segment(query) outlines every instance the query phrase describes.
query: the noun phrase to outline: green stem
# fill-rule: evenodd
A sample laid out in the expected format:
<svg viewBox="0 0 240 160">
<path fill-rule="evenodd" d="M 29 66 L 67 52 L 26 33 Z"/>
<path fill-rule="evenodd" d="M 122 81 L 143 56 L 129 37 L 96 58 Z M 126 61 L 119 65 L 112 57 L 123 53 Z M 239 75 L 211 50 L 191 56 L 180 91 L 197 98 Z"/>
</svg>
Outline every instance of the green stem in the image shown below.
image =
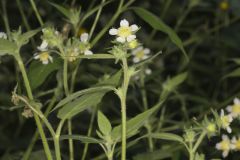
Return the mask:
<svg viewBox="0 0 240 160">
<path fill-rule="evenodd" d="M 22 160 L 28 160 L 32 151 L 32 149 L 33 149 L 36 142 L 38 140 L 39 134 L 37 131 L 38 130 L 36 130 L 31 140 L 30 144 L 24 154 Z M 53 108 L 56 101 L 56 97 L 54 96 L 51 100 L 51 101 L 46 110 L 44 114 L 44 116 L 45 116 L 47 117 L 52 108 Z"/>
<path fill-rule="evenodd" d="M 142 99 L 145 112 L 148 108 L 148 105 L 147 96 L 145 88 L 145 81 L 144 83 L 145 75 L 145 67 L 142 67 L 141 72 L 140 80 L 141 90 Z M 153 138 L 149 136 L 148 139 L 149 149 L 151 153 L 154 149 Z M 151 132 L 152 129 L 150 123 L 149 125 L 149 121 L 148 120 L 146 126 L 147 132 L 149 135 L 153 132 Z"/>
<path fill-rule="evenodd" d="M 122 64 L 124 77 L 122 87 L 123 94 L 122 95 L 120 98 L 121 104 L 121 110 L 122 122 L 121 120 L 122 124 L 122 145 L 121 160 L 126 160 L 126 141 L 127 137 L 126 132 L 127 128 L 126 121 L 126 99 L 127 93 L 130 77 L 128 73 L 128 68 L 127 59 L 125 58 L 122 59 Z"/>
<path fill-rule="evenodd" d="M 4 0 L 0 1 L 2 2 L 2 8 L 3 12 L 2 15 L 5 27 L 6 31 L 7 31 L 7 35 L 10 36 L 10 32 L 11 34 L 10 29 L 8 18 L 6 7 L 6 1 Z"/>
<path fill-rule="evenodd" d="M 103 7 L 104 6 L 100 7 L 98 11 L 93 24 L 89 33 L 89 38 L 90 40 L 94 31 L 99 18 Z M 106 0 L 102 0 L 101 4 L 103 4 L 105 1 Z"/>
<path fill-rule="evenodd" d="M 73 144 L 73 140 L 71 139 L 69 139 L 69 160 L 74 160 L 74 153 Z M 71 135 L 72 135 L 72 123 L 70 118 L 68 121 L 68 134 Z"/>
<path fill-rule="evenodd" d="M 91 136 L 92 131 L 94 122 L 94 119 L 97 111 L 97 107 L 95 107 L 95 108 L 92 115 L 91 114 L 90 127 L 89 125 L 87 136 Z M 85 160 L 87 153 L 89 144 L 87 143 L 85 143 L 83 152 L 83 156 L 82 156 L 81 160 Z"/>
<path fill-rule="evenodd" d="M 193 153 L 195 153 L 197 149 L 203 140 L 207 133 L 206 131 L 203 131 L 199 137 L 193 148 Z"/>
<path fill-rule="evenodd" d="M 59 139 L 63 125 L 65 121 L 65 119 L 62 119 L 59 124 L 57 129 L 56 134 L 54 138 L 54 144 L 55 148 L 56 160 L 61 160 L 61 151 L 60 146 Z"/>
<path fill-rule="evenodd" d="M 35 112 L 34 114 L 34 118 L 36 122 L 37 127 L 41 137 L 44 148 L 44 150 L 46 154 L 48 160 L 52 160 L 52 156 L 50 151 L 48 143 L 44 132 L 39 118 Z M 20 69 L 22 74 L 26 90 L 27 90 L 27 94 L 30 100 L 33 100 L 33 97 L 31 89 L 28 78 L 26 72 L 24 65 L 21 58 L 19 54 L 18 54 L 17 58 L 16 58 Z"/>
<path fill-rule="evenodd" d="M 64 84 L 65 95 L 68 96 L 69 95 L 68 80 L 68 63 L 67 59 L 64 59 L 63 74 L 63 86 Z"/>
<path fill-rule="evenodd" d="M 43 25 L 43 21 L 38 11 L 35 3 L 34 0 L 30 0 L 31 5 L 39 22 L 42 27 Z"/>
</svg>

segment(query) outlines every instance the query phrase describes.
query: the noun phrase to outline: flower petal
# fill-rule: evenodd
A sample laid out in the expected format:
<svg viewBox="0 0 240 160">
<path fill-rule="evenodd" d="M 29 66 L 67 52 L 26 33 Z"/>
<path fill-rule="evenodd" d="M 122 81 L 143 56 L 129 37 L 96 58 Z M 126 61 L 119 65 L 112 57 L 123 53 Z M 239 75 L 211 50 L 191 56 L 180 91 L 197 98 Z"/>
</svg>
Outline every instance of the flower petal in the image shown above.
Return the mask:
<svg viewBox="0 0 240 160">
<path fill-rule="evenodd" d="M 138 57 L 134 57 L 133 60 L 134 63 L 138 63 L 140 61 Z"/>
<path fill-rule="evenodd" d="M 234 98 L 234 104 L 240 104 L 240 99 L 238 98 Z"/>
<path fill-rule="evenodd" d="M 130 42 L 136 38 L 136 35 L 131 35 L 127 37 L 127 42 Z"/>
<path fill-rule="evenodd" d="M 89 50 L 85 50 L 84 53 L 84 55 L 92 55 L 93 53 L 93 52 Z"/>
<path fill-rule="evenodd" d="M 120 26 L 123 27 L 128 27 L 129 26 L 129 22 L 125 19 L 124 19 L 120 21 Z"/>
<path fill-rule="evenodd" d="M 126 41 L 125 38 L 121 37 L 117 37 L 117 39 L 116 40 L 121 43 L 124 43 Z"/>
<path fill-rule="evenodd" d="M 134 24 L 134 25 L 129 26 L 131 27 L 131 31 L 134 32 L 138 30 L 140 28 L 138 26 Z"/>
<path fill-rule="evenodd" d="M 144 54 L 149 54 L 150 53 L 150 49 L 149 48 L 145 48 L 144 50 Z"/>
<path fill-rule="evenodd" d="M 48 44 L 46 40 L 43 40 L 40 46 L 36 48 L 41 51 L 46 51 L 47 50 Z"/>
<path fill-rule="evenodd" d="M 3 39 L 7 39 L 7 34 L 3 32 L 0 32 L 0 40 L 2 38 Z"/>
<path fill-rule="evenodd" d="M 49 61 L 47 60 L 41 62 L 46 65 L 47 65 Z"/>
<path fill-rule="evenodd" d="M 145 70 L 145 72 L 148 76 L 149 75 L 152 73 L 152 70 L 148 68 Z"/>
<path fill-rule="evenodd" d="M 117 35 L 118 34 L 118 30 L 114 28 L 113 28 L 109 30 L 109 34 L 112 35 Z"/>
<path fill-rule="evenodd" d="M 81 34 L 80 38 L 81 42 L 87 43 L 85 42 L 87 42 L 89 37 L 88 33 L 84 33 L 82 34 Z"/>
</svg>

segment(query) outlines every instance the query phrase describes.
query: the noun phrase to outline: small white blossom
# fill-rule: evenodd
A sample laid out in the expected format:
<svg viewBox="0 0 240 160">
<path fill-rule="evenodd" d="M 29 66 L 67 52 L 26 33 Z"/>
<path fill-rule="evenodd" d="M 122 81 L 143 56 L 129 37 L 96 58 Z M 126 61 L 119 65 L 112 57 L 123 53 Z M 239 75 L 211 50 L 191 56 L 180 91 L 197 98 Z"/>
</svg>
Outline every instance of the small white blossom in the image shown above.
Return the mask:
<svg viewBox="0 0 240 160">
<path fill-rule="evenodd" d="M 109 32 L 110 35 L 115 35 L 117 36 L 116 40 L 121 43 L 130 42 L 136 39 L 136 37 L 135 33 L 139 28 L 138 26 L 134 24 L 134 25 L 129 26 L 129 22 L 125 19 L 124 19 L 120 21 L 120 27 L 118 29 L 114 28 L 110 29 Z"/>
<path fill-rule="evenodd" d="M 226 108 L 228 112 L 232 115 L 233 118 L 236 118 L 240 116 L 240 99 L 236 98 L 234 98 L 234 104 L 232 105 L 227 106 L 227 108 Z"/>
<path fill-rule="evenodd" d="M 145 71 L 146 76 L 147 75 L 150 75 L 152 72 L 153 71 L 149 68 L 148 67 Z"/>
<path fill-rule="evenodd" d="M 80 38 L 81 42 L 84 42 L 82 43 L 87 44 L 84 48 L 84 52 L 83 50 L 84 55 L 91 55 L 94 53 L 90 50 L 88 49 L 90 48 L 88 44 L 89 38 L 89 34 L 88 33 L 84 33 L 82 34 L 81 34 Z"/>
<path fill-rule="evenodd" d="M 234 149 L 234 145 L 232 145 L 230 140 L 227 135 L 222 135 L 222 141 L 216 144 L 216 149 L 221 150 L 223 151 L 222 155 L 224 158 L 228 156 L 230 150 L 233 149 Z"/>
<path fill-rule="evenodd" d="M 233 137 L 231 141 L 232 145 L 233 145 L 233 149 L 237 151 L 240 151 L 240 137 L 236 138 L 237 137 Z"/>
<path fill-rule="evenodd" d="M 0 39 L 7 39 L 7 34 L 3 32 L 0 32 Z"/>
<path fill-rule="evenodd" d="M 228 133 L 231 133 L 232 131 L 231 127 L 230 126 L 230 125 L 233 120 L 232 116 L 229 114 L 230 115 L 225 115 L 224 112 L 223 108 L 221 111 L 221 115 L 220 116 L 222 128 L 227 130 Z"/>
<path fill-rule="evenodd" d="M 52 58 L 47 50 L 48 50 L 48 44 L 44 39 L 40 46 L 39 46 L 36 48 L 40 51 L 39 53 L 35 53 L 34 55 L 34 59 L 39 59 L 42 63 L 46 65 L 47 64 L 50 62 L 48 61 L 53 62 L 53 58 Z"/>
<path fill-rule="evenodd" d="M 151 50 L 147 48 L 143 48 L 143 46 L 139 46 L 141 47 L 137 47 L 136 49 L 132 50 L 132 54 L 134 57 L 133 58 L 133 62 L 136 63 L 137 63 L 148 58 L 149 58 L 150 51 Z"/>
</svg>

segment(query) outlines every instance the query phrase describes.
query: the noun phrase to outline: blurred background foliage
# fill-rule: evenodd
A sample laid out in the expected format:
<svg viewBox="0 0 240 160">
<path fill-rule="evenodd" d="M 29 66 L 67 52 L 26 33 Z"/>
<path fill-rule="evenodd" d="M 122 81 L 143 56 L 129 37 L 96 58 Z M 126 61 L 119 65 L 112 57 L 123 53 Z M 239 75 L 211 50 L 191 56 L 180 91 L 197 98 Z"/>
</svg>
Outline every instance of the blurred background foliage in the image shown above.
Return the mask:
<svg viewBox="0 0 240 160">
<path fill-rule="evenodd" d="M 130 9 L 121 14 L 120 19 L 125 18 L 141 27 L 138 36 L 142 43 L 151 50 L 153 55 L 162 49 L 163 54 L 157 57 L 149 66 L 153 72 L 146 80 L 146 88 L 149 106 L 154 105 L 162 91 L 162 87 L 166 79 L 184 71 L 188 71 L 188 77 L 168 99 L 160 113 L 150 119 L 154 128 L 160 126 L 160 130 L 182 134 L 184 127 L 193 124 L 193 117 L 197 120 L 202 119 L 204 115 L 211 112 L 211 108 L 219 110 L 231 102 L 233 98 L 240 95 L 240 85 L 239 81 L 240 71 L 239 45 L 240 41 L 240 0 L 137 0 L 131 5 L 144 8 L 158 16 L 176 32 L 182 40 L 190 60 L 187 64 L 180 50 L 170 42 L 166 35 L 153 29 L 143 21 Z M 22 87 L 21 77 L 12 57 L 6 56 L 1 57 L 0 70 L 0 152 L 3 160 L 7 160 L 9 154 L 14 159 L 18 159 L 27 147 L 36 127 L 32 119 L 26 121 L 21 115 L 21 110 L 11 110 L 11 93 L 18 81 Z M 32 57 L 36 50 L 36 45 L 40 44 L 40 36 L 35 36 L 28 45 L 23 48 L 22 52 L 31 80 L 45 82 L 39 84 L 34 91 L 34 96 L 46 106 L 56 90 L 55 88 L 61 83 L 57 70 L 61 67 L 55 62 L 50 69 L 49 73 L 38 75 L 39 71 L 35 69 L 40 63 L 32 61 Z M 4 8 L 6 10 L 11 30 L 17 30 L 20 25 L 24 31 L 37 28 L 40 26 L 29 1 L 17 0 L 1 0 L 0 17 L 4 17 Z M 76 90 L 84 89 L 104 79 L 108 75 L 120 68 L 110 60 L 84 60 L 79 68 L 76 86 Z M 154 154 L 147 152 L 147 142 L 143 140 L 128 149 L 128 156 L 135 160 L 146 159 L 182 159 L 185 155 L 184 150 L 180 145 L 156 141 Z M 45 0 L 35 0 L 37 7 L 44 22 L 48 24 L 53 24 L 60 32 L 67 25 L 66 18 Z M 138 81 L 132 81 L 128 97 L 128 116 L 131 117 L 142 111 L 141 86 Z M 114 125 L 119 123 L 120 114 L 118 101 L 112 94 L 108 94 L 100 106 Z M 52 2 L 66 7 L 73 8 L 81 6 L 83 15 L 95 6 L 101 3 L 97 0 L 53 0 Z M 73 132 L 86 135 L 91 115 L 94 110 L 88 110 L 73 120 Z M 99 22 L 93 36 L 102 29 L 114 13 L 117 7 L 118 1 L 114 0 L 105 6 Z M 206 154 L 206 159 L 215 158 L 222 156 L 215 150 L 214 138 L 211 142 L 206 139 L 202 152 Z M 105 34 L 103 38 L 92 48 L 93 52 L 106 53 L 111 41 L 109 34 Z M 32 155 L 33 160 L 42 159 L 41 143 L 39 140 Z M 95 18 L 95 13 L 83 23 L 80 33 L 84 30 L 88 32 Z M 91 145 L 88 158 L 93 159 L 102 153 L 99 147 Z M 83 145 L 76 141 L 76 154 L 81 155 Z M 6 31 L 3 18 L 0 21 L 0 31 Z M 21 11 L 26 15 L 27 23 L 22 20 Z M 50 115 L 49 119 L 54 124 L 56 120 L 55 116 Z M 239 159 L 239 156 L 233 154 L 230 159 Z M 57 94 L 57 100 L 62 98 L 62 94 Z M 239 127 L 233 130 L 239 134 Z M 115 26 L 118 25 L 116 20 Z"/>
</svg>

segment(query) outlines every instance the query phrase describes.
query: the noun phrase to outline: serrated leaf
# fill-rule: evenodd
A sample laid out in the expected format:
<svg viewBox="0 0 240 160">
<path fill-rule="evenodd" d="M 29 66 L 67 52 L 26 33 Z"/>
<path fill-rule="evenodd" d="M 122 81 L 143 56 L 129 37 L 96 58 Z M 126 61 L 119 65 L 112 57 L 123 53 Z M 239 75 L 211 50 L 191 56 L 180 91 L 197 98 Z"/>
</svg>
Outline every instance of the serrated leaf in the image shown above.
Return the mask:
<svg viewBox="0 0 240 160">
<path fill-rule="evenodd" d="M 160 102 L 150 109 L 149 109 L 144 112 L 139 114 L 133 118 L 127 121 L 127 135 L 131 135 L 131 136 L 135 135 L 132 133 L 137 133 L 136 131 L 141 127 L 144 125 L 144 124 L 153 113 L 162 105 L 164 101 L 163 101 L 161 102 Z M 111 134 L 113 139 L 116 140 L 120 140 L 121 134 L 121 125 L 114 127 Z"/>
<path fill-rule="evenodd" d="M 82 142 L 83 143 L 97 143 L 98 144 L 102 143 L 102 140 L 101 140 L 91 137 L 79 135 L 62 135 L 61 137 L 60 135 L 60 140 L 64 140 L 69 139 L 78 140 Z"/>
<path fill-rule="evenodd" d="M 28 75 L 30 83 L 32 89 L 35 89 L 41 85 L 52 72 L 60 68 L 61 66 L 61 61 L 59 60 L 55 60 L 57 61 L 53 61 L 53 63 L 50 63 L 46 65 L 43 65 L 41 62 L 37 61 L 33 61 L 30 66 L 29 68 Z"/>
<path fill-rule="evenodd" d="M 85 94 L 86 94 L 102 91 L 108 91 L 113 90 L 113 87 L 109 86 L 102 86 L 98 87 L 94 87 L 87 89 L 82 90 L 74 93 L 61 100 L 54 108 L 51 112 L 57 109 L 58 109 L 69 102 L 70 102 L 79 97 Z"/>
<path fill-rule="evenodd" d="M 172 42 L 181 50 L 185 57 L 188 62 L 189 60 L 189 59 L 183 46 L 183 42 L 182 41 L 179 37 L 175 32 L 173 29 L 172 29 L 167 25 L 158 17 L 150 12 L 142 8 L 137 7 L 133 7 L 134 12 L 141 18 L 146 22 L 152 27 L 157 30 L 159 30 L 167 34 Z"/>
<path fill-rule="evenodd" d="M 98 121 L 98 126 L 103 135 L 108 136 L 110 133 L 112 129 L 111 123 L 110 122 L 106 116 L 100 111 L 98 111 L 98 119 L 97 123 Z"/>
<path fill-rule="evenodd" d="M 18 48 L 16 44 L 15 43 L 5 39 L 1 38 L 0 39 L 0 56 L 7 54 L 9 54 L 13 55 Z"/>
<path fill-rule="evenodd" d="M 159 139 L 171 141 L 179 142 L 183 144 L 184 144 L 184 142 L 183 138 L 175 134 L 169 133 L 153 133 L 149 135 L 151 137 L 157 139 Z"/>
<path fill-rule="evenodd" d="M 70 10 L 65 8 L 66 7 L 62 7 L 62 6 L 52 2 L 49 3 L 54 7 L 65 16 L 69 19 L 70 19 L 70 14 L 71 16 Z"/>
<path fill-rule="evenodd" d="M 67 119 L 71 118 L 77 114 L 83 111 L 88 108 L 96 105 L 101 102 L 101 101 L 103 97 L 106 93 L 106 92 L 103 91 L 99 92 L 87 94 L 84 95 L 71 102 L 64 106 L 59 110 L 58 115 L 57 113 L 58 118 L 63 119 Z"/>
<path fill-rule="evenodd" d="M 24 33 L 19 36 L 18 41 L 20 42 L 18 42 L 21 46 L 27 44 L 30 38 L 32 37 L 40 31 L 40 29 L 34 29 L 36 30 L 32 30 Z"/>
<path fill-rule="evenodd" d="M 167 80 L 163 85 L 163 90 L 161 94 L 161 98 L 164 99 L 165 99 L 165 98 L 168 94 L 174 90 L 175 90 L 175 88 L 183 82 L 184 82 L 184 81 L 187 77 L 188 73 L 187 75 L 187 72 L 185 72 L 180 74 L 179 74 L 176 76 L 172 78 Z"/>
</svg>

